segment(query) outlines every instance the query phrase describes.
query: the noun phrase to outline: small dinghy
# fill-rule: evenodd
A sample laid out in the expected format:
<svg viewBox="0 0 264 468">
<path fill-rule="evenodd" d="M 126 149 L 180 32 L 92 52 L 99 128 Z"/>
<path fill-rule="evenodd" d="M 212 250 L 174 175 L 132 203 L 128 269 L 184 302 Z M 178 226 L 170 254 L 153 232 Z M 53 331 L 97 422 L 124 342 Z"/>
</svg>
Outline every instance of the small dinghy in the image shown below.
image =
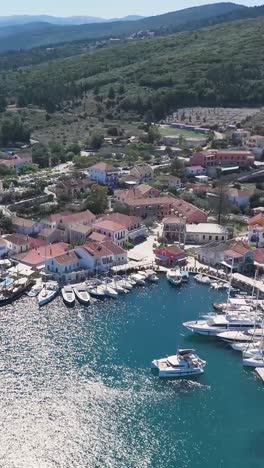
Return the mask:
<svg viewBox="0 0 264 468">
<path fill-rule="evenodd" d="M 48 281 L 43 287 L 39 294 L 38 295 L 38 303 L 40 307 L 47 304 L 53 300 L 55 298 L 59 291 L 59 286 L 57 282 L 53 281 Z"/>
<path fill-rule="evenodd" d="M 89 305 L 90 301 L 90 295 L 87 290 L 85 286 L 81 285 L 78 285 L 74 287 L 74 292 L 76 297 L 80 304 L 87 306 Z"/>
<path fill-rule="evenodd" d="M 72 287 L 70 286 L 66 286 L 62 288 L 62 294 L 63 300 L 66 305 L 70 307 L 74 306 L 75 302 L 75 294 Z"/>
</svg>

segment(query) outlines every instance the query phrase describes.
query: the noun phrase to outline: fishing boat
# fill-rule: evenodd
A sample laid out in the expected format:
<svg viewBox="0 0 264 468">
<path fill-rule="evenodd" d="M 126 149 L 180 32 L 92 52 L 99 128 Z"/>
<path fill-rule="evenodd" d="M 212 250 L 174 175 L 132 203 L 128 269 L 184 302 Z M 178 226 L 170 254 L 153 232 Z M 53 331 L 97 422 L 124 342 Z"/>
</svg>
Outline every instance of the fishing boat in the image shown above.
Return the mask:
<svg viewBox="0 0 264 468">
<path fill-rule="evenodd" d="M 87 288 L 83 285 L 76 285 L 73 290 L 76 297 L 80 304 L 87 306 L 89 305 L 90 301 L 90 295 L 87 290 Z"/>
<path fill-rule="evenodd" d="M 141 285 L 144 286 L 146 284 L 145 279 L 140 275 L 141 274 L 135 273 L 131 275 L 132 280 L 134 280 L 135 281 L 137 285 Z"/>
<path fill-rule="evenodd" d="M 211 279 L 206 275 L 200 274 L 196 275 L 195 274 L 194 278 L 196 281 L 202 284 L 209 284 L 211 283 Z"/>
<path fill-rule="evenodd" d="M 175 286 L 180 286 L 182 283 L 182 277 L 181 273 L 179 269 L 172 269 L 168 271 L 167 272 L 166 276 L 168 281 Z"/>
<path fill-rule="evenodd" d="M 198 376 L 204 374 L 204 369 L 206 362 L 201 359 L 195 354 L 195 350 L 191 349 L 182 349 L 178 350 L 177 354 L 164 358 L 152 361 L 151 368 L 158 370 L 158 376 L 161 378 L 189 378 Z"/>
<path fill-rule="evenodd" d="M 109 286 L 113 289 L 118 293 L 126 293 L 127 291 L 124 287 L 120 285 L 119 281 L 117 281 L 113 279 L 108 278 L 105 280 L 108 286 Z"/>
<path fill-rule="evenodd" d="M 47 304 L 53 300 L 55 298 L 59 291 L 59 286 L 57 282 L 55 281 L 48 281 L 47 283 L 46 281 L 42 289 L 38 295 L 38 303 L 40 307 Z"/>
<path fill-rule="evenodd" d="M 201 320 L 191 321 L 183 323 L 183 326 L 193 333 L 209 336 L 217 336 L 222 338 L 223 334 L 226 334 L 231 332 L 246 331 L 255 326 L 255 316 L 238 312 L 232 312 L 225 315 L 217 315 L 209 317 L 207 320 Z"/>
<path fill-rule="evenodd" d="M 70 307 L 74 306 L 75 302 L 75 294 L 73 290 L 72 286 L 66 286 L 62 288 L 62 294 L 63 300 L 66 305 Z"/>
<path fill-rule="evenodd" d="M 158 276 L 154 270 L 147 270 L 146 273 L 147 277 L 146 277 L 148 281 L 155 283 L 157 283 L 159 280 Z"/>
</svg>

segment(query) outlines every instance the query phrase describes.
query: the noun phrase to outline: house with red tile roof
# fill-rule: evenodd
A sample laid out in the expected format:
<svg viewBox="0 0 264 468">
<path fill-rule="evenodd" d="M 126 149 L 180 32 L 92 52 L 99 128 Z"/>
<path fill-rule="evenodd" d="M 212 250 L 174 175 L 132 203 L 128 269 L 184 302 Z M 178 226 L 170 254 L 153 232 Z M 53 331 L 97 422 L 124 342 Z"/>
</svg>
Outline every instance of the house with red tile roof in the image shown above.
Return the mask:
<svg viewBox="0 0 264 468">
<path fill-rule="evenodd" d="M 75 223 L 71 225 L 70 225 L 68 229 L 66 230 L 65 235 L 65 240 L 74 246 L 77 245 L 81 245 L 85 243 L 88 237 L 92 232 L 93 229 L 91 224 L 86 225 Z"/>
<path fill-rule="evenodd" d="M 89 168 L 89 173 L 90 179 L 100 184 L 113 188 L 117 185 L 118 179 L 118 170 L 114 169 L 113 165 L 108 163 L 102 162 L 100 162 Z"/>
<path fill-rule="evenodd" d="M 82 264 L 84 268 L 88 270 L 91 274 L 107 272 L 114 266 L 126 264 L 127 262 L 127 252 L 123 248 L 109 240 L 101 242 L 88 242 L 84 245 L 80 247 L 75 248 L 75 252 L 82 260 Z"/>
<path fill-rule="evenodd" d="M 260 247 L 264 247 L 264 214 L 261 210 L 260 212 L 248 220 L 248 241 L 253 244 L 257 247 L 262 248 Z"/>
<path fill-rule="evenodd" d="M 123 226 L 127 229 L 128 233 L 128 240 L 134 241 L 136 240 L 145 239 L 147 235 L 146 228 L 142 222 L 141 218 L 140 218 L 136 216 L 129 216 L 125 214 L 116 212 L 106 215 L 101 218 L 105 220 L 110 220 L 115 222 Z"/>
<path fill-rule="evenodd" d="M 160 219 L 173 213 L 174 208 L 173 206 L 175 198 L 167 196 L 162 197 L 146 198 L 127 199 L 124 204 L 127 206 L 130 215 L 139 217 L 143 219 L 147 218 Z"/>
<path fill-rule="evenodd" d="M 196 249 L 197 253 L 197 257 L 200 262 L 214 267 L 224 268 L 230 272 L 231 268 L 234 272 L 245 273 L 252 272 L 254 265 L 253 266 L 254 256 L 254 250 L 249 245 L 242 242 L 237 242 L 233 240 L 229 240 L 225 242 L 211 242 L 200 247 Z"/>
<path fill-rule="evenodd" d="M 254 251 L 254 264 L 259 270 L 260 268 L 263 274 L 264 268 L 264 248 L 259 248 Z"/>
<path fill-rule="evenodd" d="M 238 150 L 233 150 L 225 149 L 223 150 L 209 150 L 199 151 L 194 153 L 191 158 L 191 165 L 198 165 L 204 167 L 202 168 L 207 168 L 219 166 L 230 166 L 249 167 L 253 165 L 255 160 L 254 155 L 250 151 Z"/>
<path fill-rule="evenodd" d="M 52 228 L 56 228 L 64 230 L 70 227 L 75 224 L 89 225 L 93 223 L 96 217 L 91 211 L 87 210 L 80 212 L 75 213 L 69 212 L 64 212 L 50 215 L 48 219 L 45 222 L 46 227 Z"/>
<path fill-rule="evenodd" d="M 48 260 L 64 254 L 67 250 L 69 248 L 69 244 L 62 242 L 58 242 L 48 246 L 44 246 L 37 248 L 31 250 L 24 253 L 21 253 L 13 257 L 21 263 L 29 266 L 33 269 L 37 269 L 43 266 L 44 268 L 45 263 Z"/>
<path fill-rule="evenodd" d="M 128 229 L 122 224 L 117 222 L 110 219 L 102 219 L 94 223 L 93 228 L 94 231 L 99 233 L 105 236 L 110 240 L 116 244 L 123 247 L 124 243 L 128 240 Z"/>
<path fill-rule="evenodd" d="M 10 256 L 29 251 L 30 246 L 30 242 L 29 237 L 22 234 L 9 234 L 4 237 Z"/>
<path fill-rule="evenodd" d="M 180 216 L 185 218 L 187 223 L 190 224 L 195 223 L 193 224 L 206 223 L 208 218 L 208 214 L 204 211 L 200 209 L 188 202 L 182 199 L 180 199 L 174 198 L 173 205 L 174 212 L 176 216 Z"/>
<path fill-rule="evenodd" d="M 185 251 L 180 248 L 176 245 L 171 245 L 173 246 L 165 246 L 155 249 L 154 253 L 155 253 L 157 263 L 163 266 L 170 267 L 178 265 L 184 265 L 186 262 L 187 255 L 186 255 Z"/>
<path fill-rule="evenodd" d="M 87 278 L 87 270 L 83 266 L 81 257 L 73 250 L 72 250 L 55 257 L 48 259 L 46 263 L 46 271 L 50 274 L 52 274 L 53 278 L 60 282 L 65 284 L 70 282 L 75 281 L 79 282 Z"/>
<path fill-rule="evenodd" d="M 117 200 L 123 202 L 127 200 L 127 199 L 146 198 L 159 197 L 160 195 L 160 190 L 157 189 L 146 184 L 142 184 L 135 187 L 134 188 L 127 190 L 119 190 L 115 192 L 115 193 Z"/>
</svg>

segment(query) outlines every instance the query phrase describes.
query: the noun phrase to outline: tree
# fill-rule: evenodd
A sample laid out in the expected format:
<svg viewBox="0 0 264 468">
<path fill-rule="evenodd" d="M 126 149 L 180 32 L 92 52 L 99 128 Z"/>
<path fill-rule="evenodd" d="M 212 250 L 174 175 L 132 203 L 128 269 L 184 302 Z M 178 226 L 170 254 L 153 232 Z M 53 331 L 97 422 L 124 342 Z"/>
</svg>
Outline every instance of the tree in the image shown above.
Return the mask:
<svg viewBox="0 0 264 468">
<path fill-rule="evenodd" d="M 12 220 L 11 218 L 4 215 L 2 211 L 0 211 L 0 230 L 4 231 L 6 233 L 12 233 L 13 231 L 13 225 Z"/>
<path fill-rule="evenodd" d="M 7 100 L 3 97 L 5 96 L 0 95 L 0 112 L 5 112 L 7 104 L 6 101 Z"/>
<path fill-rule="evenodd" d="M 14 116 L 16 117 L 12 117 L 8 116 L 10 117 L 5 118 L 1 121 L 0 128 L 0 141 L 1 145 L 6 146 L 19 142 L 25 143 L 29 143 L 30 137 L 30 132 L 28 128 L 24 125 L 20 117 Z"/>
<path fill-rule="evenodd" d="M 34 145 L 32 151 L 32 161 L 34 164 L 38 164 L 40 168 L 44 168 L 49 167 L 49 161 L 50 155 L 48 147 L 41 143 Z"/>
<path fill-rule="evenodd" d="M 116 127 L 110 127 L 109 129 L 108 127 L 107 134 L 111 136 L 116 137 L 119 135 L 118 128 Z"/>
<path fill-rule="evenodd" d="M 96 150 L 100 149 L 102 145 L 104 140 L 104 136 L 100 133 L 98 133 L 94 132 L 91 136 L 90 141 L 90 146 L 92 149 L 96 149 Z"/>
<path fill-rule="evenodd" d="M 148 131 L 148 139 L 149 143 L 154 143 L 160 140 L 161 136 L 161 134 L 158 126 L 154 125 L 150 125 Z"/>
<path fill-rule="evenodd" d="M 116 202 L 113 207 L 113 211 L 115 212 L 124 214 L 129 215 L 129 210 L 128 206 L 120 202 Z"/>
<path fill-rule="evenodd" d="M 108 191 L 106 186 L 93 185 L 91 189 L 91 193 L 88 196 L 85 202 L 86 209 L 89 209 L 92 213 L 97 214 L 104 213 L 107 207 L 108 202 L 107 195 Z"/>
<path fill-rule="evenodd" d="M 110 87 L 109 90 L 108 94 L 108 98 L 111 100 L 114 100 L 115 98 L 115 92 L 113 87 Z"/>
</svg>

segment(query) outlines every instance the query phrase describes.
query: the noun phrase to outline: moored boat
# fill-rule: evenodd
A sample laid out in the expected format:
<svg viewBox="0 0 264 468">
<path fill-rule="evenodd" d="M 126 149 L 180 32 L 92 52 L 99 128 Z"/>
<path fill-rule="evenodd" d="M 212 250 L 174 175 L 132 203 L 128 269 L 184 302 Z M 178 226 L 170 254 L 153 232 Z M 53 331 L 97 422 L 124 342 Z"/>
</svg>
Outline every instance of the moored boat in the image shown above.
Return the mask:
<svg viewBox="0 0 264 468">
<path fill-rule="evenodd" d="M 170 269 L 172 270 L 168 270 L 166 276 L 168 281 L 175 286 L 180 286 L 182 283 L 182 277 L 181 273 L 179 269 Z"/>
<path fill-rule="evenodd" d="M 63 300 L 66 305 L 70 307 L 74 306 L 75 302 L 75 295 L 72 286 L 64 286 L 62 289 L 61 293 L 62 293 Z"/>
<path fill-rule="evenodd" d="M 146 279 L 151 282 L 156 283 L 160 280 L 159 279 L 158 276 L 154 270 L 147 270 L 146 272 L 147 276 Z"/>
<path fill-rule="evenodd" d="M 206 275 L 200 274 L 196 275 L 195 274 L 194 278 L 196 281 L 202 284 L 209 284 L 211 283 L 211 279 Z"/>
<path fill-rule="evenodd" d="M 250 329 L 255 326 L 255 317 L 256 316 L 242 313 L 235 312 L 237 313 L 232 312 L 225 315 L 217 315 L 209 317 L 207 320 L 201 320 L 191 321 L 183 323 L 183 326 L 194 333 L 210 336 L 217 336 L 221 338 L 222 332 L 226 334 L 232 332 L 246 331 Z"/>
<path fill-rule="evenodd" d="M 47 304 L 53 300 L 55 298 L 59 291 L 59 286 L 57 282 L 55 281 L 49 281 L 44 284 L 44 285 L 42 289 L 38 295 L 38 302 L 39 306 L 42 306 Z"/>
<path fill-rule="evenodd" d="M 134 280 L 138 285 L 142 285 L 142 286 L 146 284 L 145 279 L 140 275 L 141 274 L 135 273 L 131 275 L 132 280 Z"/>
<path fill-rule="evenodd" d="M 80 304 L 87 306 L 89 305 L 90 301 L 90 295 L 87 289 L 84 285 L 76 285 L 73 290 L 74 290 L 75 295 Z"/>
<path fill-rule="evenodd" d="M 181 349 L 183 350 L 178 350 L 177 354 L 164 358 L 152 361 L 151 368 L 158 370 L 158 374 L 160 378 L 189 378 L 198 376 L 204 373 L 204 369 L 206 362 L 201 359 L 195 354 L 195 350 L 191 349 Z"/>
</svg>

